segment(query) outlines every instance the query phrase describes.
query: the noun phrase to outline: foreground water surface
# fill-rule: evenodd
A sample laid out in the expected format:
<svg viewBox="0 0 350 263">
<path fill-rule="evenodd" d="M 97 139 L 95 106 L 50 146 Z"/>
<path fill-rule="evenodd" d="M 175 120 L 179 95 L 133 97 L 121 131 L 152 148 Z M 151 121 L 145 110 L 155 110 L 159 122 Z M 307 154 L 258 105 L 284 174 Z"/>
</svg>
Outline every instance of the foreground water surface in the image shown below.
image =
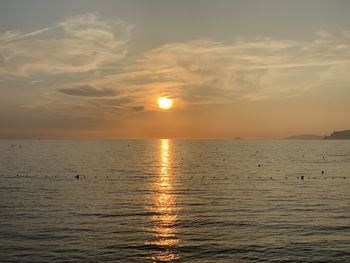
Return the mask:
<svg viewBox="0 0 350 263">
<path fill-rule="evenodd" d="M 2 140 L 0 146 L 0 262 L 267 262 L 350 262 L 350 141 L 311 141 L 185 140 L 20 140 L 16 141 Z"/>
</svg>

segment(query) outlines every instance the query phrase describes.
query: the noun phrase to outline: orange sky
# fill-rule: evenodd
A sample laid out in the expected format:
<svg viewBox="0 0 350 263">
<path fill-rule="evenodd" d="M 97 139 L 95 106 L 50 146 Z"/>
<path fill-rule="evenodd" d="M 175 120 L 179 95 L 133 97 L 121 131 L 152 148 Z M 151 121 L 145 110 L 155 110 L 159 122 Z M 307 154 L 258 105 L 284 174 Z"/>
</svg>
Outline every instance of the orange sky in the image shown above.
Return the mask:
<svg viewBox="0 0 350 263">
<path fill-rule="evenodd" d="M 282 138 L 292 135 L 309 133 L 325 135 L 335 130 L 350 129 L 350 93 L 350 20 L 348 14 L 350 3 L 343 1 L 286 1 L 282 4 L 276 1 L 221 1 L 219 5 L 209 1 L 166 2 L 151 0 L 146 3 L 137 1 L 107 1 L 74 3 L 65 0 L 51 4 L 36 0 L 9 2 L 0 10 L 0 138 L 236 138 Z M 161 95 L 173 99 L 174 106 L 168 110 L 160 110 L 156 101 Z"/>
</svg>

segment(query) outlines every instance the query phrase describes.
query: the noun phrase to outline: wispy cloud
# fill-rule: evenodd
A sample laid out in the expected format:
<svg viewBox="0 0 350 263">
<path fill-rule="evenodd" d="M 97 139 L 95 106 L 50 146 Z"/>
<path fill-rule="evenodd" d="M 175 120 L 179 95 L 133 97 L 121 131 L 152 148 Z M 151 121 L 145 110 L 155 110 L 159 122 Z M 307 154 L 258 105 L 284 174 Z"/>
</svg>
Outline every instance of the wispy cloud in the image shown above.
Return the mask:
<svg viewBox="0 0 350 263">
<path fill-rule="evenodd" d="M 259 100 L 274 97 L 287 97 L 303 95 L 310 87 L 320 85 L 323 77 L 332 68 L 350 64 L 350 52 L 349 37 L 346 32 L 336 35 L 323 31 L 317 33 L 314 39 L 309 41 L 301 41 L 266 38 L 240 39 L 232 43 L 224 43 L 208 40 L 198 40 L 182 43 L 171 43 L 149 51 L 137 60 L 123 68 L 121 72 L 90 81 L 97 87 L 111 87 L 125 96 L 132 96 L 134 103 L 144 105 L 145 109 L 154 110 L 154 98 L 159 95 L 167 95 L 178 99 L 180 105 L 206 104 L 231 102 L 238 99 L 245 100 Z M 337 73 L 333 71 L 332 78 L 342 78 Z"/>
<path fill-rule="evenodd" d="M 67 88 L 59 88 L 58 91 L 64 94 L 73 96 L 92 97 L 105 97 L 112 96 L 116 95 L 116 94 L 115 90 L 108 88 L 100 88 L 98 89 L 88 85 L 84 85 L 84 86 L 71 87 Z"/>
<path fill-rule="evenodd" d="M 102 66 L 115 63 L 124 58 L 127 52 L 127 44 L 130 38 L 130 33 L 133 26 L 123 21 L 108 21 L 100 19 L 94 14 L 86 14 L 69 18 L 52 26 L 36 30 L 32 32 L 20 32 L 8 31 L 0 34 L 0 74 L 5 75 L 27 75 L 32 73 L 41 72 L 48 74 L 65 73 L 72 73 L 83 72 L 100 68 Z"/>
<path fill-rule="evenodd" d="M 318 31 L 310 41 L 259 37 L 253 38 L 240 38 L 230 44 L 208 39 L 174 43 L 169 43 L 153 49 L 147 50 L 137 58 L 127 58 L 128 45 L 132 26 L 126 22 L 102 20 L 94 14 L 86 14 L 69 18 L 54 25 L 30 32 L 16 32 L 10 31 L 0 34 L 0 75 L 10 77 L 35 75 L 39 72 L 50 76 L 57 73 L 69 75 L 60 88 L 54 83 L 54 92 L 50 94 L 50 108 L 56 103 L 63 112 L 60 94 L 64 94 L 65 105 L 78 105 L 90 115 L 103 110 L 104 114 L 111 112 L 111 117 L 116 111 L 133 113 L 156 110 L 156 96 L 164 95 L 176 98 L 176 107 L 180 108 L 195 105 L 201 105 L 231 103 L 236 100 L 253 101 L 278 97 L 302 96 L 307 90 L 323 83 L 341 83 L 342 78 L 348 80 L 348 70 L 350 66 L 350 33 L 345 31 L 335 34 L 325 31 Z M 103 72 L 103 74 L 90 74 L 90 71 Z"/>
</svg>

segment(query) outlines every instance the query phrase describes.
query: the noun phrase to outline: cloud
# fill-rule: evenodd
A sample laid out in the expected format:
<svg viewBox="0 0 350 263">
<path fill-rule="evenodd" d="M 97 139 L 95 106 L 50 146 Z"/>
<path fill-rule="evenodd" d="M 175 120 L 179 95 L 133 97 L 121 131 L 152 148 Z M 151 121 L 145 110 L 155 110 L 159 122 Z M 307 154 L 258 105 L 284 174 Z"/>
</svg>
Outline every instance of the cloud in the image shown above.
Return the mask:
<svg viewBox="0 0 350 263">
<path fill-rule="evenodd" d="M 40 72 L 48 74 L 67 73 L 78 73 L 98 69 L 104 66 L 115 64 L 124 58 L 127 52 L 127 44 L 130 39 L 130 33 L 133 26 L 123 21 L 109 21 L 100 19 L 94 14 L 90 13 L 69 18 L 52 26 L 36 30 L 32 32 L 22 32 L 8 31 L 0 34 L 0 74 L 5 75 L 14 75 L 25 76 L 29 74 Z"/>
<path fill-rule="evenodd" d="M 79 105 L 79 117 L 86 115 L 113 118 L 119 113 L 136 114 L 141 112 L 157 110 L 156 100 L 158 96 L 168 96 L 176 99 L 176 108 L 181 108 L 217 104 L 227 104 L 235 102 L 247 102 L 280 98 L 300 97 L 306 94 L 309 90 L 325 85 L 333 89 L 332 85 L 344 85 L 348 83 L 348 70 L 350 66 L 350 35 L 346 30 L 337 35 L 324 31 L 319 31 L 310 41 L 272 38 L 241 38 L 231 43 L 227 43 L 210 40 L 196 40 L 178 43 L 169 43 L 147 51 L 134 60 L 128 59 L 117 65 L 112 64 L 108 71 L 103 74 L 80 74 L 79 69 L 75 72 L 78 77 L 62 84 L 56 91 L 66 95 L 64 99 L 67 106 L 67 112 L 75 105 Z M 90 36 L 96 36 L 96 33 L 88 33 L 80 29 L 81 16 L 57 25 L 65 28 L 71 36 L 86 39 Z M 56 103 L 61 111 L 65 111 L 62 105 L 62 96 L 57 96 L 57 92 L 53 92 L 50 98 L 50 107 L 54 108 Z M 95 16 L 91 16 L 84 26 L 92 30 L 92 24 L 102 28 L 107 22 L 97 20 Z M 33 36 L 19 35 L 15 38 L 27 39 Z M 6 42 L 15 37 L 9 33 L 6 37 Z M 104 64 L 95 64 L 95 69 L 102 69 Z M 107 54 L 104 63 L 112 63 Z M 124 36 L 120 39 L 128 39 L 126 30 Z M 35 36 L 43 34 L 32 32 Z"/>
<path fill-rule="evenodd" d="M 138 112 L 144 111 L 144 106 L 133 106 L 132 109 L 133 111 Z"/>
<path fill-rule="evenodd" d="M 309 41 L 302 41 L 266 38 L 240 39 L 232 43 L 225 43 L 209 40 L 197 40 L 180 43 L 170 43 L 145 52 L 142 56 L 118 69 L 118 74 L 105 75 L 101 77 L 92 78 L 87 82 L 77 83 L 72 87 L 64 87 L 58 91 L 70 95 L 95 97 L 94 102 L 97 110 L 109 108 L 115 110 L 129 112 L 148 111 L 157 110 L 156 100 L 157 96 L 169 96 L 176 99 L 176 108 L 202 105 L 231 103 L 238 100 L 245 101 L 251 101 L 264 100 L 279 97 L 293 97 L 302 96 L 310 89 L 325 83 L 340 83 L 340 79 L 344 79 L 346 75 L 346 70 L 338 70 L 348 68 L 350 64 L 350 52 L 349 37 L 344 33 L 337 36 L 327 32 L 323 31 L 317 33 L 314 39 Z M 101 100 L 96 97 L 107 97 Z"/>
<path fill-rule="evenodd" d="M 123 72 L 117 75 L 113 75 L 96 82 L 97 85 L 107 85 L 111 83 L 120 86 L 128 86 L 134 97 L 147 97 L 151 98 L 160 94 L 171 96 L 180 99 L 183 105 L 219 103 L 223 103 L 238 99 L 249 100 L 257 100 L 280 96 L 288 97 L 301 95 L 312 86 L 320 83 L 323 75 L 331 68 L 350 64 L 350 54 L 349 35 L 345 34 L 335 35 L 325 31 L 321 31 L 316 34 L 314 39 L 309 41 L 302 41 L 266 38 L 240 39 L 232 43 L 225 43 L 209 40 L 198 40 L 181 43 L 170 43 L 146 52 L 143 56 L 134 63 L 125 68 Z"/>
<path fill-rule="evenodd" d="M 116 93 L 113 89 L 107 88 L 98 88 L 98 89 L 88 85 L 84 85 L 82 86 L 63 88 L 58 89 L 57 91 L 64 94 L 73 96 L 92 97 L 107 97 L 116 95 Z"/>
</svg>

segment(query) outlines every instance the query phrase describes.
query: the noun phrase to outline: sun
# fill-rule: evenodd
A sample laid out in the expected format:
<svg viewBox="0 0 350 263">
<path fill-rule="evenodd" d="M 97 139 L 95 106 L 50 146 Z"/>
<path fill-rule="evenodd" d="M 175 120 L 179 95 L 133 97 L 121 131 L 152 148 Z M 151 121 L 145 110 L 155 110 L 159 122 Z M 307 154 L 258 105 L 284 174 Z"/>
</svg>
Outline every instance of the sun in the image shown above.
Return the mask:
<svg viewBox="0 0 350 263">
<path fill-rule="evenodd" d="M 157 99 L 158 107 L 161 109 L 166 110 L 172 108 L 173 104 L 173 100 L 166 97 L 160 97 Z"/>
</svg>

